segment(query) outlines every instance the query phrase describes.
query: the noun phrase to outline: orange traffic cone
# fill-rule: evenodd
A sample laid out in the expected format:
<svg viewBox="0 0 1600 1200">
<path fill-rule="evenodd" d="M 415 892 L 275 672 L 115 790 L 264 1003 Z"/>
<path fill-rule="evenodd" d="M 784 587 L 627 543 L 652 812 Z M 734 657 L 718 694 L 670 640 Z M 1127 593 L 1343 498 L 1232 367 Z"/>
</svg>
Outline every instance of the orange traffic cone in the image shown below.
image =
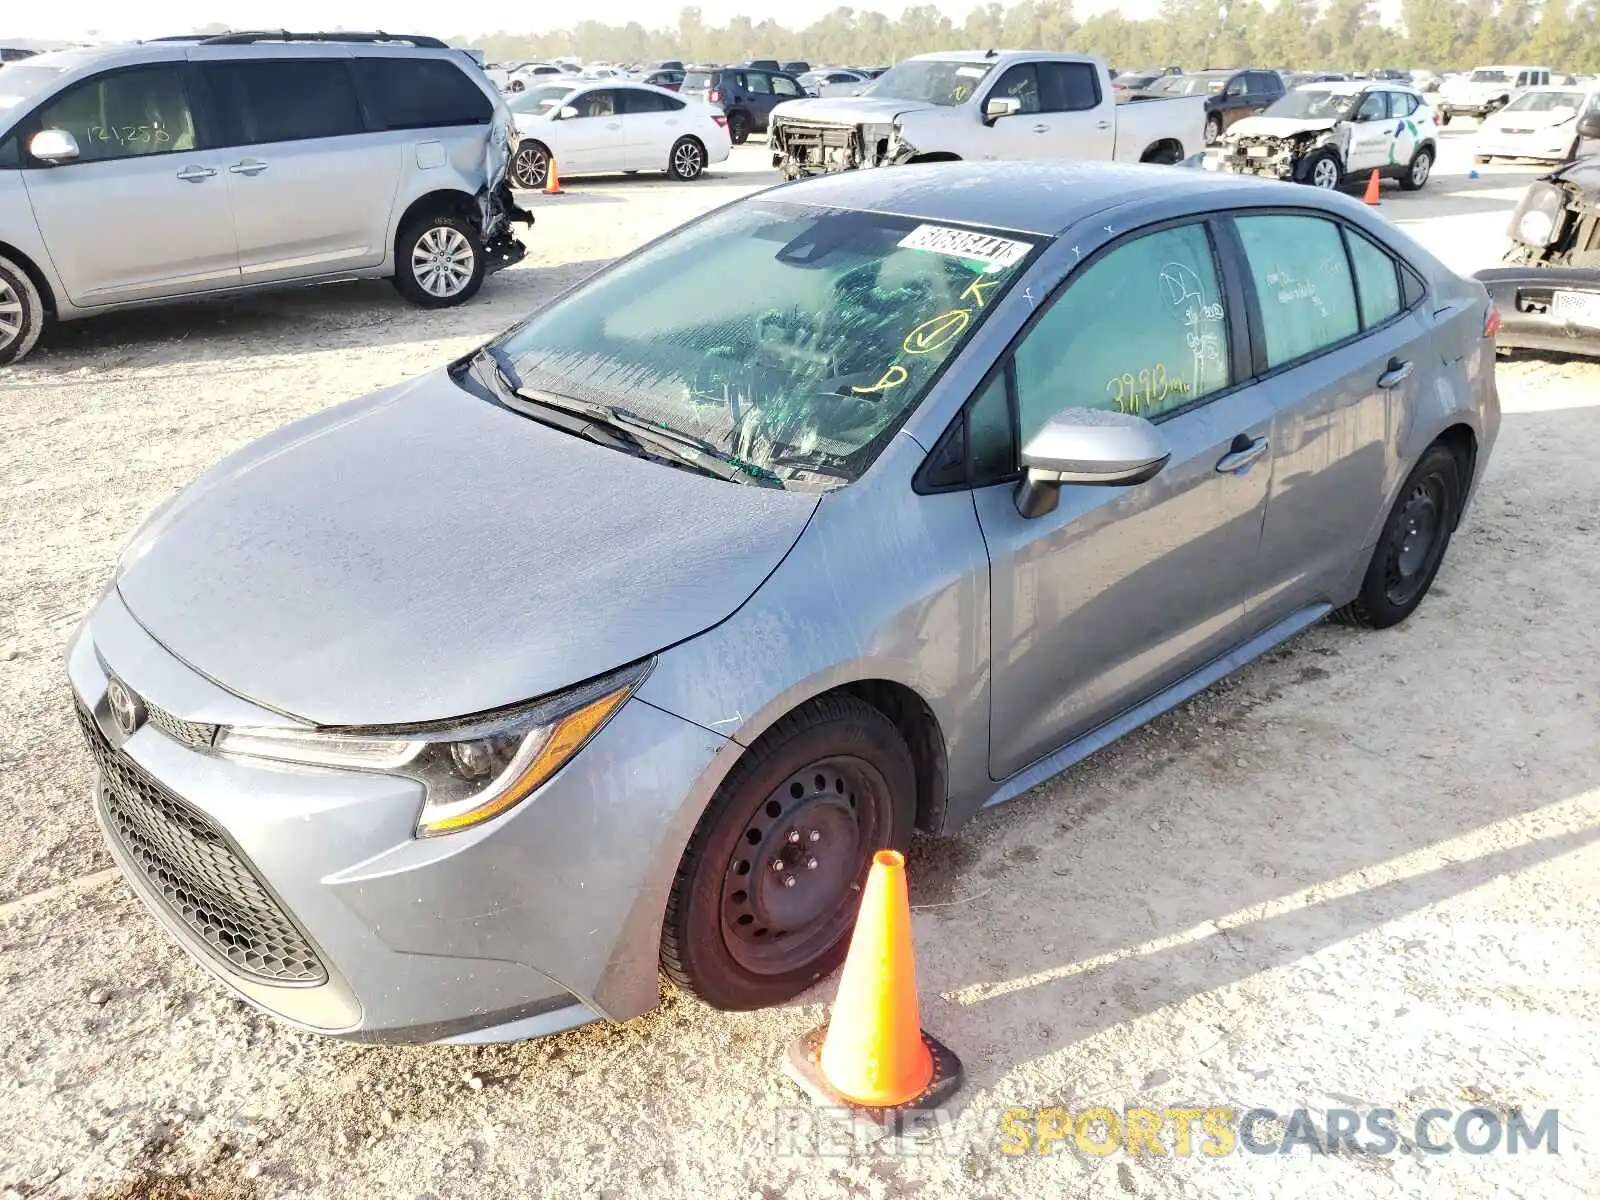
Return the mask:
<svg viewBox="0 0 1600 1200">
<path fill-rule="evenodd" d="M 564 194 L 560 185 L 556 158 L 552 155 L 548 162 L 546 183 L 542 194 L 551 195 Z"/>
<path fill-rule="evenodd" d="M 1379 171 L 1375 167 L 1372 171 L 1368 181 L 1363 199 L 1368 206 L 1377 206 L 1381 205 L 1380 194 L 1381 185 Z"/>
<path fill-rule="evenodd" d="M 804 1035 L 789 1045 L 786 1071 L 816 1102 L 887 1129 L 902 1111 L 933 1108 L 959 1088 L 964 1070 L 955 1054 L 921 1028 L 911 934 L 909 902 L 903 855 L 890 849 L 875 853 L 829 1023 Z"/>
</svg>

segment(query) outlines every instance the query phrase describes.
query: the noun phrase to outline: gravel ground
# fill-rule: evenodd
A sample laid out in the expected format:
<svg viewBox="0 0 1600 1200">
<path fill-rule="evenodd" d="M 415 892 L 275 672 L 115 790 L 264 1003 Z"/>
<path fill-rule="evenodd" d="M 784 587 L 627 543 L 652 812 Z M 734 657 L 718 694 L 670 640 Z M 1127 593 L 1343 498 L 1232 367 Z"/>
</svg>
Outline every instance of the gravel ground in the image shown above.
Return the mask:
<svg viewBox="0 0 1600 1200">
<path fill-rule="evenodd" d="M 753 146 L 700 185 L 622 179 L 570 183 L 567 197 L 538 199 L 532 254 L 464 309 L 437 315 L 408 308 L 381 282 L 114 317 L 65 328 L 0 380 L 0 827 L 0 1197 L 193 1198 L 704 1195 L 708 1197 L 913 1196 L 1578 1196 L 1600 1192 L 1590 1134 L 1600 1126 L 1600 847 L 1600 618 L 1600 365 L 1527 358 L 1501 363 L 1505 426 L 1487 478 L 1426 604 L 1405 626 L 1379 635 L 1320 626 L 1070 773 L 979 819 L 955 838 L 916 845 L 910 865 L 925 1023 L 965 1058 L 970 1079 L 952 1110 L 965 1124 L 931 1141 L 854 1149 L 820 1133 L 776 1066 L 786 1041 L 818 1020 L 826 991 L 762 1014 L 719 1015 L 668 989 L 658 1011 L 633 1022 L 506 1048 L 360 1048 L 296 1033 L 229 998 L 161 932 L 110 867 L 88 812 L 89 767 L 64 702 L 62 647 L 144 512 L 236 447 L 292 418 L 420 372 L 470 347 L 596 265 L 699 211 L 770 181 Z M 1425 1108 L 1560 1111 L 1559 1154 L 1179 1156 L 1004 1155 L 995 1113 L 1004 1106 L 1296 1107 L 1394 1108 L 1402 1131 Z M 1469 181 L 1459 139 L 1421 197 L 1385 193 L 1385 212 L 1465 270 L 1494 262 L 1506 215 L 1532 172 L 1500 169 Z"/>
</svg>

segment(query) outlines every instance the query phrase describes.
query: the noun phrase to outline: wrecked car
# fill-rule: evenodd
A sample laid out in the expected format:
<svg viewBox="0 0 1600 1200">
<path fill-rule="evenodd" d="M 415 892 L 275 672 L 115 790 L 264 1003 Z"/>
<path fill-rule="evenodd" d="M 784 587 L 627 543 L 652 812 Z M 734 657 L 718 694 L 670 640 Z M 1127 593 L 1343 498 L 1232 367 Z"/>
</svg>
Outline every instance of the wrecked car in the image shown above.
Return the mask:
<svg viewBox="0 0 1600 1200">
<path fill-rule="evenodd" d="M 1513 216 L 1509 233 L 1514 243 L 1504 259 L 1507 265 L 1478 272 L 1476 276 L 1489 290 L 1501 314 L 1498 346 L 1600 357 L 1600 156 L 1581 159 L 1537 180 L 1529 186 Z M 1585 139 L 1600 138 L 1600 112 L 1586 116 L 1579 129 Z"/>
<path fill-rule="evenodd" d="M 788 179 L 867 167 L 947 161 L 1092 160 L 1177 164 L 1202 148 L 1206 115 L 1203 96 L 1158 98 L 1137 94 L 1118 100 L 1103 62 L 1084 55 L 992 51 L 931 53 L 904 60 L 854 97 L 804 99 L 781 104 L 771 113 L 769 141 L 773 165 Z"/>
<path fill-rule="evenodd" d="M 516 133 L 506 103 L 473 60 L 436 39 L 374 33 L 298 34 L 280 31 L 174 39 L 46 53 L 8 68 L 0 94 L 0 365 L 29 352 L 45 325 L 133 306 L 255 288 L 384 276 L 411 302 L 430 309 L 464 303 L 478 291 L 486 274 L 516 262 L 526 253 L 511 224 L 533 220 L 514 203 L 505 179 Z"/>
<path fill-rule="evenodd" d="M 1405 190 L 1420 190 L 1427 182 L 1437 155 L 1437 132 L 1432 113 L 1421 94 L 1408 86 L 1388 82 L 1356 81 L 1300 86 L 1258 116 L 1238 122 L 1222 138 L 1221 146 L 1208 156 L 1207 166 L 1214 170 L 1304 183 L 1326 189 L 1338 188 L 1352 178 L 1367 177 L 1374 168 L 1383 176 L 1397 178 Z"/>
</svg>

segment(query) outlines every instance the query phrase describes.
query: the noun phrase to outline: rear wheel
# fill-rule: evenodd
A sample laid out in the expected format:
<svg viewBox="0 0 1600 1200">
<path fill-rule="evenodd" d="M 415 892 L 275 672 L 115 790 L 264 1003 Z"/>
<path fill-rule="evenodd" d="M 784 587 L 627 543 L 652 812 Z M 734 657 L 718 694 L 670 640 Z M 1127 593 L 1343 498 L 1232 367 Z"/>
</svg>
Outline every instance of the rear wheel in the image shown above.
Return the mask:
<svg viewBox="0 0 1600 1200">
<path fill-rule="evenodd" d="M 1379 629 L 1392 626 L 1410 616 L 1426 594 L 1444 557 L 1459 510 L 1462 486 L 1456 456 L 1446 447 L 1437 443 L 1429 448 L 1407 479 L 1386 522 L 1356 599 L 1333 615 L 1341 623 Z"/>
<path fill-rule="evenodd" d="M 702 144 L 694 137 L 684 137 L 677 141 L 670 152 L 667 169 L 669 177 L 683 181 L 692 181 L 700 177 L 704 172 L 706 164 L 706 152 Z"/>
<path fill-rule="evenodd" d="M 728 115 L 728 129 L 731 143 L 738 146 L 747 142 L 750 130 L 749 117 L 745 114 L 737 111 Z"/>
<path fill-rule="evenodd" d="M 743 1011 L 789 1000 L 837 967 L 844 957 L 872 855 L 880 849 L 906 849 L 914 816 L 915 770 L 911 755 L 894 724 L 878 710 L 851 696 L 833 695 L 817 699 L 781 720 L 755 743 L 718 790 L 694 832 L 677 871 L 662 927 L 661 962 L 667 976 L 715 1008 Z"/>
<path fill-rule="evenodd" d="M 1420 191 L 1426 184 L 1431 175 L 1431 170 L 1433 163 L 1433 153 L 1428 147 L 1422 147 L 1416 151 L 1405 173 L 1400 180 L 1400 186 L 1404 191 Z"/>
<path fill-rule="evenodd" d="M 41 296 L 29 275 L 16 262 L 0 256 L 0 366 L 19 360 L 34 347 L 42 331 L 45 319 L 45 311 Z"/>
<path fill-rule="evenodd" d="M 409 224 L 397 238 L 394 286 L 411 302 L 427 308 L 441 308 L 460 304 L 471 298 L 481 286 L 486 266 L 483 246 L 475 228 L 468 221 L 453 213 L 442 212 L 425 216 Z"/>
</svg>

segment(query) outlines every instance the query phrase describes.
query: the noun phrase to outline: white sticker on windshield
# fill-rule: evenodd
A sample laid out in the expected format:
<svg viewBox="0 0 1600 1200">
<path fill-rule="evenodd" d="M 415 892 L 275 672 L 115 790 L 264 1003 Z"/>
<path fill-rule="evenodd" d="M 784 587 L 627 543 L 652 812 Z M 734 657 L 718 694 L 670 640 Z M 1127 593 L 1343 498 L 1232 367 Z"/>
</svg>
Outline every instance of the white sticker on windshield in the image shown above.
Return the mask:
<svg viewBox="0 0 1600 1200">
<path fill-rule="evenodd" d="M 987 66 L 964 66 L 956 68 L 955 75 L 974 78 L 980 78 L 986 74 L 990 68 Z"/>
<path fill-rule="evenodd" d="M 990 270 L 1002 269 L 1021 261 L 1033 247 L 1028 243 L 964 229 L 925 224 L 917 227 L 897 244 L 902 248 L 922 250 L 990 264 Z"/>
</svg>

